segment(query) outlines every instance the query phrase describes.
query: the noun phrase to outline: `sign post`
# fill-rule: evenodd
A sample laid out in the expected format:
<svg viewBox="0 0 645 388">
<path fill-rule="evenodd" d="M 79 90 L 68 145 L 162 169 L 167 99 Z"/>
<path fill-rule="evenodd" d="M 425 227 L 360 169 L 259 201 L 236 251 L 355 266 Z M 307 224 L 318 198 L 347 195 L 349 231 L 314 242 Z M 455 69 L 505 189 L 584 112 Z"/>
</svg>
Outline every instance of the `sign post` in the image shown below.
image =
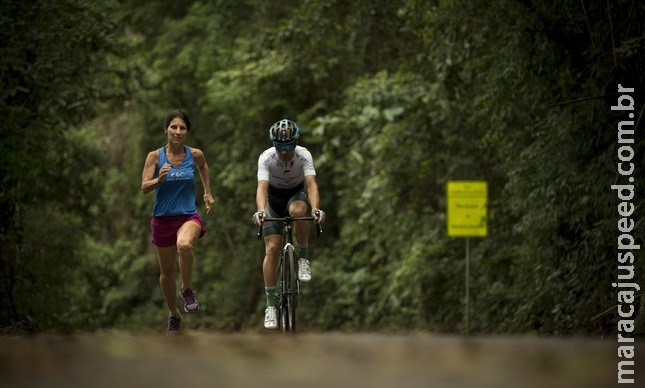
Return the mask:
<svg viewBox="0 0 645 388">
<path fill-rule="evenodd" d="M 465 319 L 465 331 L 468 336 L 470 330 L 470 323 L 469 314 L 470 310 L 469 281 L 470 252 L 469 241 L 470 237 L 487 237 L 487 198 L 488 190 L 486 181 L 448 181 L 446 190 L 447 200 L 447 223 L 448 235 L 451 237 L 466 237 L 466 257 L 465 276 L 466 292 L 464 321 Z"/>
</svg>

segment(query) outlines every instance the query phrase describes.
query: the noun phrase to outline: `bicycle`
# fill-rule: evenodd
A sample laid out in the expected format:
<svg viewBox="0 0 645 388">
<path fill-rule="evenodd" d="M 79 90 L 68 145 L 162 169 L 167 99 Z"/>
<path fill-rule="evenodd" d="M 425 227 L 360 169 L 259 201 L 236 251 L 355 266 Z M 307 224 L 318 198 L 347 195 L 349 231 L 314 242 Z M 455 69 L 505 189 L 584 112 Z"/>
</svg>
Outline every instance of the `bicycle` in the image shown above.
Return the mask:
<svg viewBox="0 0 645 388">
<path fill-rule="evenodd" d="M 270 221 L 283 222 L 282 235 L 283 246 L 278 265 L 279 283 L 279 288 L 276 292 L 276 297 L 278 300 L 278 313 L 279 320 L 278 324 L 283 332 L 296 332 L 296 319 L 297 299 L 300 292 L 300 282 L 297 275 L 297 266 L 292 234 L 293 230 L 293 222 L 298 221 L 312 221 L 316 218 L 310 216 L 306 217 L 297 217 L 285 216 L 287 217 L 272 218 L 268 217 L 264 219 L 264 222 Z M 322 224 L 316 224 L 316 233 L 318 238 L 322 233 Z M 258 227 L 258 232 L 257 237 L 259 241 L 262 237 L 262 225 Z"/>
</svg>

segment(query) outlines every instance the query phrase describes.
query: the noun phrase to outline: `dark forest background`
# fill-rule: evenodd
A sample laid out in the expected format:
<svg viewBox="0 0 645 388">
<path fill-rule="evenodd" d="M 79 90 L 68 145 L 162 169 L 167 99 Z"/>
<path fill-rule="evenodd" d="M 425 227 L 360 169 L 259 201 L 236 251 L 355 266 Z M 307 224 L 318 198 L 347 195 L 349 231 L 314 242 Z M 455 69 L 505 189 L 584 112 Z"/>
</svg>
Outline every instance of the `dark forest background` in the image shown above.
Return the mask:
<svg viewBox="0 0 645 388">
<path fill-rule="evenodd" d="M 249 219 L 254 211 L 257 155 L 269 145 L 267 130 L 274 121 L 287 117 L 301 124 L 301 143 L 314 153 L 323 208 L 328 215 L 323 239 L 311 241 L 313 281 L 305 287 L 299 314 L 302 324 L 311 330 L 461 332 L 464 328 L 465 239 L 446 236 L 446 181 L 472 179 L 488 181 L 488 237 L 470 240 L 471 331 L 477 333 L 524 333 L 602 336 L 616 333 L 617 276 L 618 198 L 611 185 L 629 183 L 618 172 L 617 123 L 628 119 L 625 112 L 615 111 L 618 85 L 634 88 L 634 116 L 635 239 L 643 245 L 645 179 L 641 179 L 645 154 L 642 117 L 645 106 L 645 4 L 634 0 L 595 1 L 376 0 L 368 2 L 321 0 L 269 2 L 260 0 L 170 1 L 8 0 L 0 2 L 0 182 L 0 327 L 5 331 L 163 330 L 167 316 L 158 282 L 158 270 L 148 232 L 153 196 L 140 193 L 141 171 L 146 153 L 164 144 L 163 118 L 173 107 L 187 110 L 194 124 L 189 144 L 205 151 L 217 206 L 206 219 L 207 235 L 197 244 L 194 283 L 203 311 L 189 319 L 191 327 L 213 330 L 260 329 L 264 303 L 261 264 L 263 248 Z M 636 251 L 635 280 L 645 287 L 643 253 Z M 637 332 L 645 332 L 644 312 L 638 308 Z"/>
</svg>

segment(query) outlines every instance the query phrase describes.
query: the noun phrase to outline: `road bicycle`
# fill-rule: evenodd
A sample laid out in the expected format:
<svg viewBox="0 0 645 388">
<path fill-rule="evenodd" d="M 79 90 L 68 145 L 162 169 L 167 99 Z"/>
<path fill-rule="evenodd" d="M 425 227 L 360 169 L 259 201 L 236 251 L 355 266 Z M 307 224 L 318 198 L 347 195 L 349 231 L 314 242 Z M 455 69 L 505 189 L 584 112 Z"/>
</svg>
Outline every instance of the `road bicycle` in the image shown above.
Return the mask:
<svg viewBox="0 0 645 388">
<path fill-rule="evenodd" d="M 283 246 L 278 265 L 278 273 L 279 277 L 278 282 L 279 287 L 276 290 L 279 326 L 283 332 L 296 332 L 296 318 L 297 300 L 300 293 L 300 282 L 297 275 L 298 269 L 292 235 L 293 229 L 293 223 L 296 221 L 313 221 L 315 217 L 294 217 L 288 216 L 286 217 L 274 218 L 268 217 L 264 219 L 264 222 L 273 221 L 282 223 L 282 242 Z M 322 225 L 316 223 L 316 233 L 318 238 L 322 233 Z M 262 239 L 262 225 L 258 229 L 258 240 Z"/>
</svg>

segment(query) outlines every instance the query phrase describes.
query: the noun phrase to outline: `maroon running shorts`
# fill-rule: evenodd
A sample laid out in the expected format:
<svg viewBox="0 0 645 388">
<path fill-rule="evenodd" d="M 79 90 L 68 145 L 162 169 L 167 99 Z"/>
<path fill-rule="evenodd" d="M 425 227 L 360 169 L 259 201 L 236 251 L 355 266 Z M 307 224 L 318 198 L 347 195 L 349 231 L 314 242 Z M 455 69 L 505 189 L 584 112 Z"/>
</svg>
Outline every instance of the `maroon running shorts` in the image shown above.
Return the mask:
<svg viewBox="0 0 645 388">
<path fill-rule="evenodd" d="M 203 237 L 206 231 L 203 225 L 202 219 L 199 213 L 191 215 L 165 216 L 153 216 L 151 220 L 152 238 L 152 243 L 158 247 L 167 247 L 176 245 L 177 241 L 177 233 L 181 226 L 188 221 L 193 221 L 201 226 L 201 230 L 199 238 Z"/>
</svg>

